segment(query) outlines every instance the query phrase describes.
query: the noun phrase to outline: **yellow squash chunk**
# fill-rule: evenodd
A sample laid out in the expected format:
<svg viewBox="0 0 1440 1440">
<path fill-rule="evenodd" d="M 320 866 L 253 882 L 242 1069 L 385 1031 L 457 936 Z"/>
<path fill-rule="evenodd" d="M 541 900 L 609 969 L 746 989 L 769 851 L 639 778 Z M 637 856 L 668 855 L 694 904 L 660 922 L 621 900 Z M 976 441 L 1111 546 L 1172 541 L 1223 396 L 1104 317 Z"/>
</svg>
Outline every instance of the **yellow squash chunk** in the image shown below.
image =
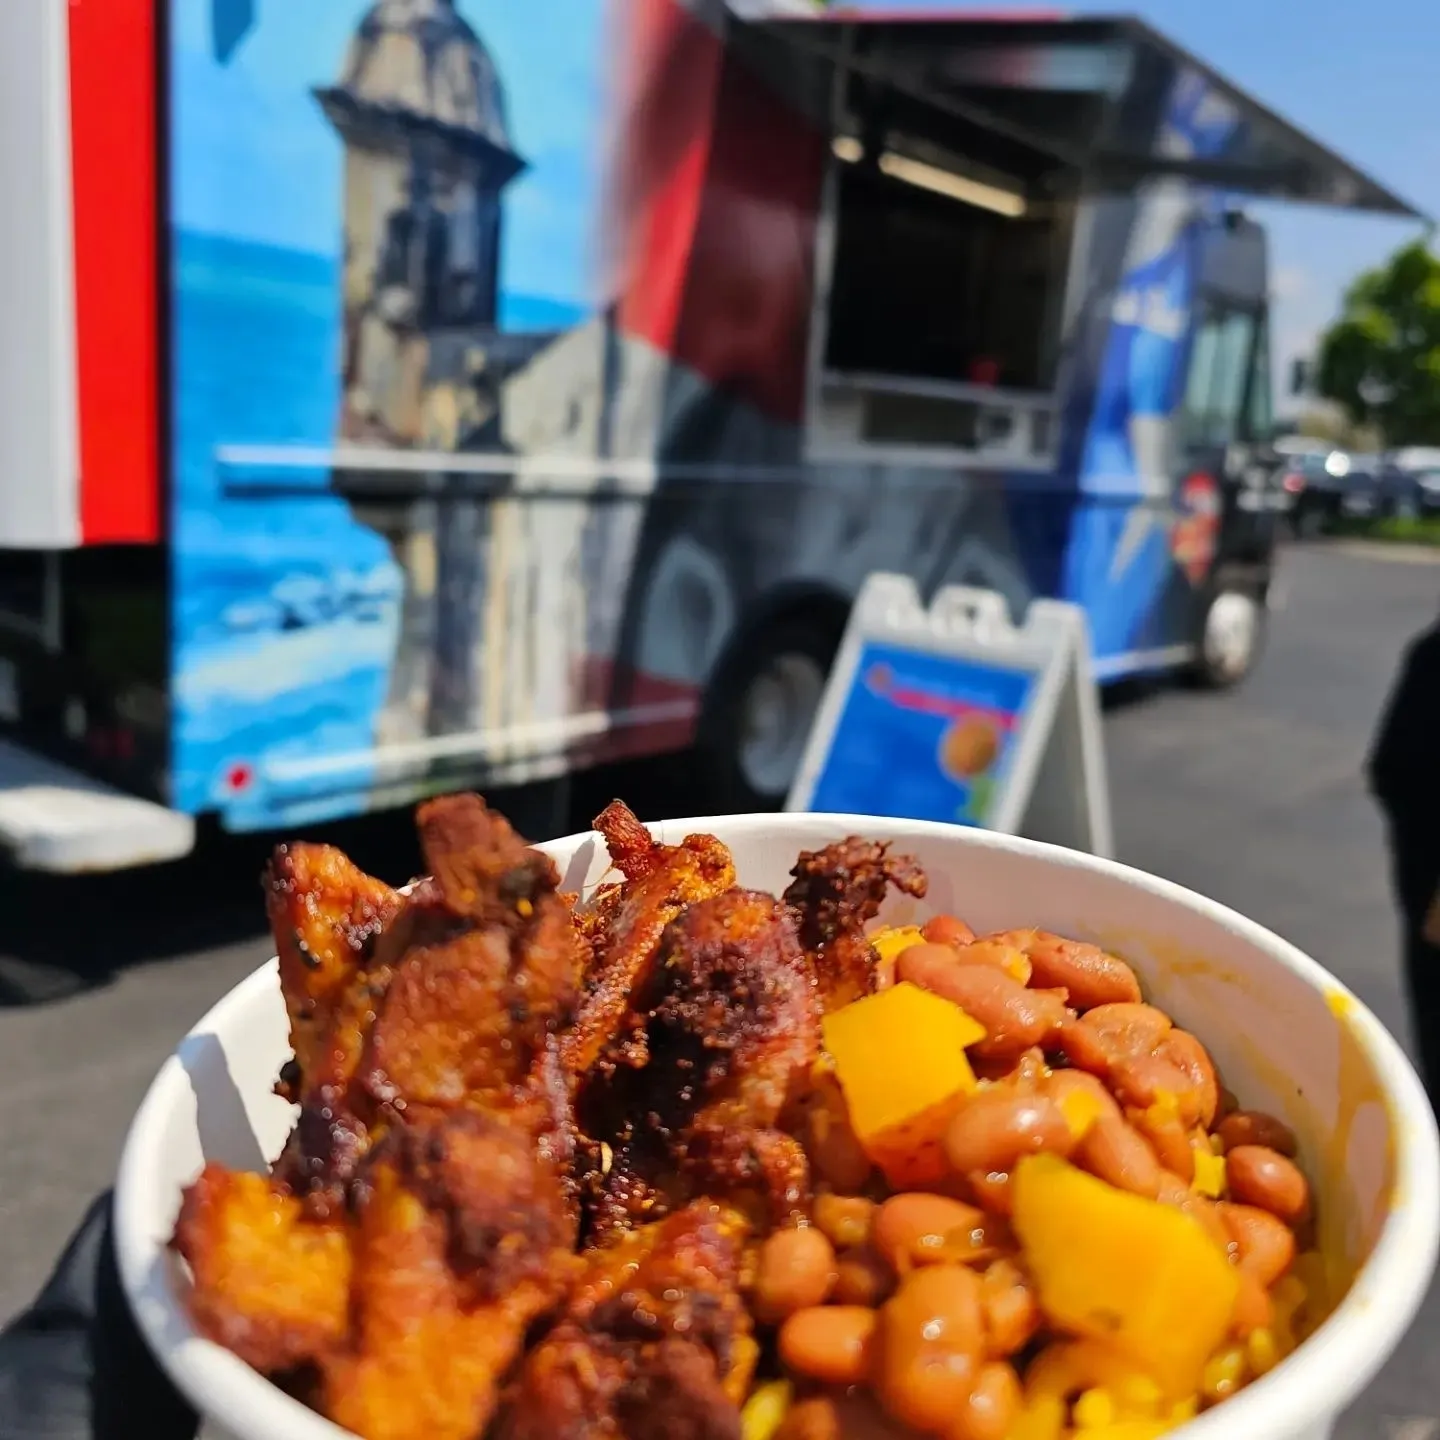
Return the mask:
<svg viewBox="0 0 1440 1440">
<path fill-rule="evenodd" d="M 930 1163 L 923 1156 L 937 1145 L 951 1114 L 965 1094 L 975 1089 L 977 1083 L 964 1049 L 985 1036 L 985 1029 L 951 1001 L 908 983 L 900 983 L 885 991 L 852 1002 L 824 1018 L 823 1041 L 833 1061 L 855 1134 L 868 1155 L 884 1168 L 892 1184 L 898 1183 L 890 1170 L 926 1172 Z"/>
<path fill-rule="evenodd" d="M 1196 1390 L 1205 1364 L 1227 1333 L 1236 1299 L 1238 1277 L 1219 1248 L 1194 1220 L 1172 1207 L 1119 1190 L 1048 1154 L 1024 1158 L 1013 1176 L 1014 1226 L 1046 1316 L 1058 1329 L 1103 1341 L 1147 1371 L 1174 1398 Z"/>
<path fill-rule="evenodd" d="M 1198 1143 L 1194 1145 L 1195 1171 L 1191 1187 L 1193 1192 L 1211 1198 L 1218 1199 L 1224 1194 L 1226 1182 L 1225 1160 L 1204 1144 Z"/>
<path fill-rule="evenodd" d="M 926 942 L 920 926 L 892 926 L 880 929 L 868 937 L 872 947 L 881 961 L 892 961 L 907 949 Z"/>
</svg>

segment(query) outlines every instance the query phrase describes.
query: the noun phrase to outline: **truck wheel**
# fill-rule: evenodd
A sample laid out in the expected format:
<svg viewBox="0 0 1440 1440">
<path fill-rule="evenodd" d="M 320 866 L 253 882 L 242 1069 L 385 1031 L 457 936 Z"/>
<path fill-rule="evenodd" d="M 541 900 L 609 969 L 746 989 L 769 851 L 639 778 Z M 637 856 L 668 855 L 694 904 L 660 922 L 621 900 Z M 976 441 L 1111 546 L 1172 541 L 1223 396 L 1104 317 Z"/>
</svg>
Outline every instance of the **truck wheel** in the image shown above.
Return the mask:
<svg viewBox="0 0 1440 1440">
<path fill-rule="evenodd" d="M 716 814 L 778 811 L 782 808 L 801 761 L 843 632 L 843 616 L 830 620 L 819 616 L 781 620 L 743 640 L 713 678 L 697 747 L 705 793 Z"/>
<path fill-rule="evenodd" d="M 1266 609 L 1262 598 L 1249 589 L 1223 587 L 1212 593 L 1201 621 L 1197 656 L 1192 666 L 1193 679 L 1207 688 L 1222 689 L 1237 685 L 1252 671 L 1261 651 L 1265 631 Z"/>
</svg>

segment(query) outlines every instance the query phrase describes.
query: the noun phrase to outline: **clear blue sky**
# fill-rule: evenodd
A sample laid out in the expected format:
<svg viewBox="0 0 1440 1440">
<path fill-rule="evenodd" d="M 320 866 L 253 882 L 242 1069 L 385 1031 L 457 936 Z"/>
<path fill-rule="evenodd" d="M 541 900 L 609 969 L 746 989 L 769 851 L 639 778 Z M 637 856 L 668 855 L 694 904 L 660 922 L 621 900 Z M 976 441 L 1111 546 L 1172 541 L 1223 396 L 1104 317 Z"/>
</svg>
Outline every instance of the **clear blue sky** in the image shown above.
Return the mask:
<svg viewBox="0 0 1440 1440">
<path fill-rule="evenodd" d="M 1133 0 L 1089 7 L 1091 13 L 1136 12 L 1264 103 L 1388 185 L 1427 214 L 1440 216 L 1440 0 Z M 1336 214 L 1309 206 L 1254 206 L 1271 231 L 1279 360 L 1310 349 L 1317 333 L 1333 316 L 1346 283 L 1361 269 L 1378 261 L 1415 230 L 1402 222 Z M 975 0 L 975 7 L 994 13 L 1050 8 L 1041 0 Z M 958 9 L 962 4 L 923 0 L 864 0 L 867 8 Z M 1085 14 L 1083 7 L 1053 6 Z"/>
</svg>

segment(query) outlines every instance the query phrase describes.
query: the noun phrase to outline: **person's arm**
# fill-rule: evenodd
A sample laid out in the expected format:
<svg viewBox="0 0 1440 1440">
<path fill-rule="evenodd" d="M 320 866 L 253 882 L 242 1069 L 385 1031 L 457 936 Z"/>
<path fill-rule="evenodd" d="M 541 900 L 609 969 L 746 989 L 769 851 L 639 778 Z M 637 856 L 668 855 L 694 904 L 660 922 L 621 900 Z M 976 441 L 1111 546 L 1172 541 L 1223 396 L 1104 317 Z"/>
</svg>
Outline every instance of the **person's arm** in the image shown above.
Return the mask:
<svg viewBox="0 0 1440 1440">
<path fill-rule="evenodd" d="M 135 1327 L 119 1281 L 111 1235 L 111 1196 L 108 1192 L 93 1203 L 34 1304 L 0 1332 L 0 1440 L 195 1440 L 198 1418 L 163 1375 Z"/>
</svg>

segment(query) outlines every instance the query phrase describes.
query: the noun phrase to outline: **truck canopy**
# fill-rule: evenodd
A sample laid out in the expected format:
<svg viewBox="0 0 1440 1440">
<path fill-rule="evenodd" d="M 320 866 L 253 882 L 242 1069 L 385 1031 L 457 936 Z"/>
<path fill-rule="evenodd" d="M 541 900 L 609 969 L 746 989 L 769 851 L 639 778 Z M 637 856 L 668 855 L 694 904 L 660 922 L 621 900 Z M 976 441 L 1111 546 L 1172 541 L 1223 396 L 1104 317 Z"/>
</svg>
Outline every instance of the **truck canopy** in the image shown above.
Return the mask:
<svg viewBox="0 0 1440 1440">
<path fill-rule="evenodd" d="M 1148 24 L 1132 16 L 1069 17 L 1049 12 L 1003 17 L 966 11 L 873 12 L 842 6 L 801 19 L 791 13 L 758 23 L 790 42 L 950 117 L 957 127 L 980 129 L 1018 152 L 1084 171 L 1089 189 L 1128 188 L 1143 179 L 1176 176 L 1232 193 L 1424 219 L 1416 207 L 1236 86 Z M 1149 143 L 1154 118 L 1176 76 L 1188 72 L 1201 82 L 1207 104 L 1227 115 L 1228 139 L 1211 154 L 1158 154 Z"/>
</svg>

